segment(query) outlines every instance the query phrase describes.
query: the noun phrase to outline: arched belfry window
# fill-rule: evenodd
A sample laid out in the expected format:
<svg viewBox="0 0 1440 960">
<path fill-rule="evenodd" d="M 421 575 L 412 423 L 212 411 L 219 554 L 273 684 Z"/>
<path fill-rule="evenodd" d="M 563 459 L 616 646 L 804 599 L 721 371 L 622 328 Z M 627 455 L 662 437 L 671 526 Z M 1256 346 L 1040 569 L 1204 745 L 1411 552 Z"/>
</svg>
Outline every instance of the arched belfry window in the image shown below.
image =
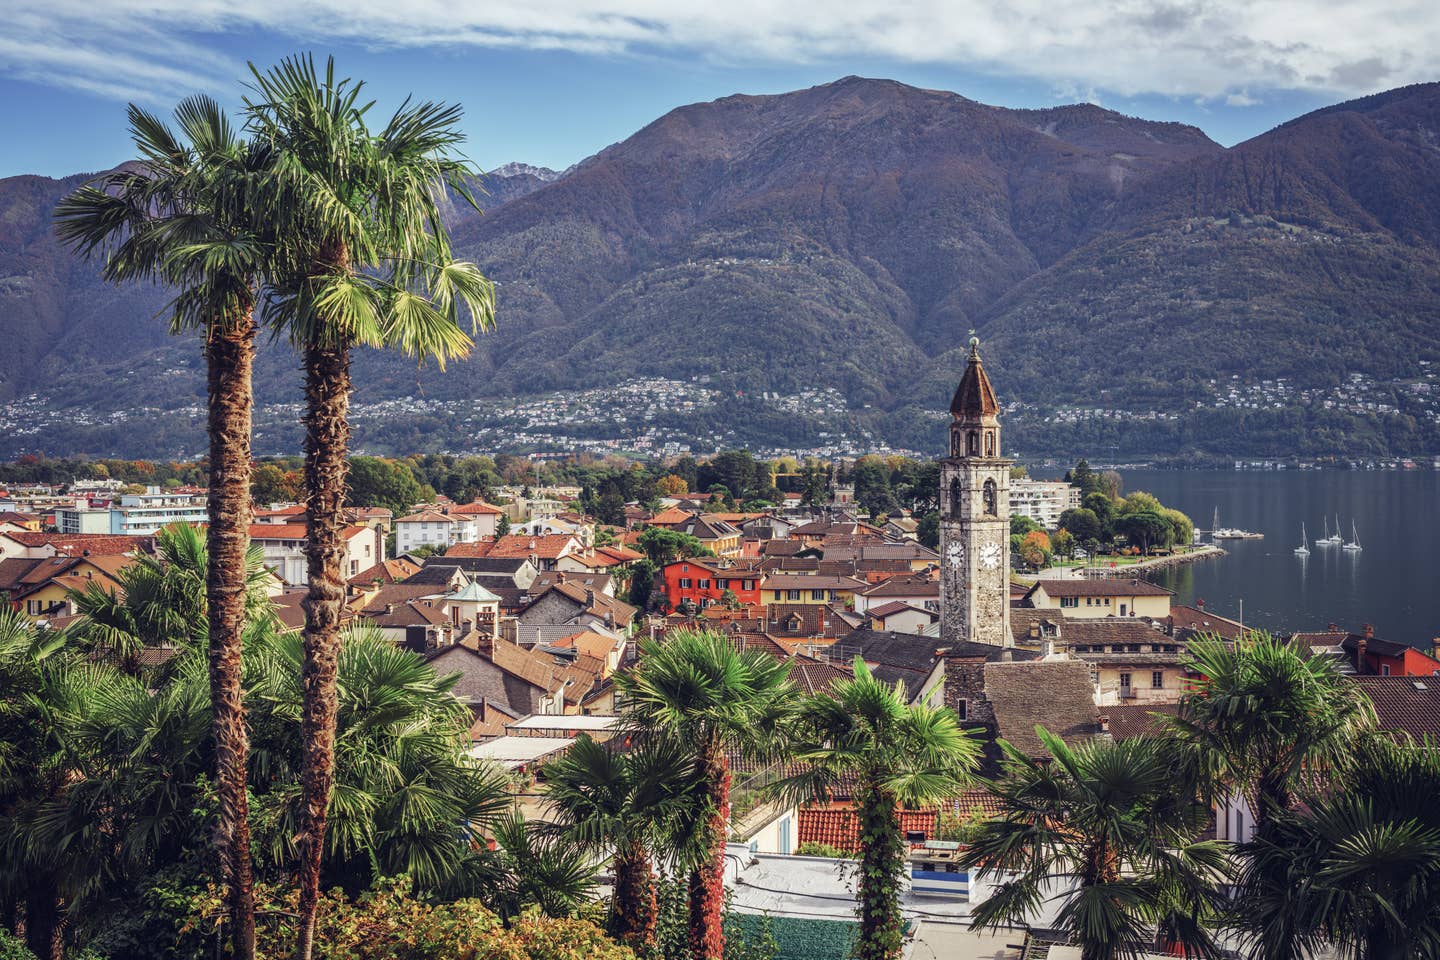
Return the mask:
<svg viewBox="0 0 1440 960">
<path fill-rule="evenodd" d="M 997 485 L 993 479 L 987 479 L 984 484 L 983 490 L 984 508 L 987 515 L 992 516 L 998 516 L 998 500 Z"/>
<path fill-rule="evenodd" d="M 950 488 L 950 506 L 949 513 L 952 518 L 961 516 L 961 507 L 962 487 L 960 479 L 957 477 L 951 479 Z"/>
<path fill-rule="evenodd" d="M 959 431 L 951 430 L 951 457 L 957 457 L 961 456 L 961 448 L 962 448 L 960 435 Z"/>
<path fill-rule="evenodd" d="M 977 431 L 969 431 L 967 435 L 967 456 L 979 456 L 979 439 Z"/>
<path fill-rule="evenodd" d="M 996 457 L 995 440 L 995 435 L 994 430 L 986 431 L 985 438 L 985 457 Z"/>
</svg>

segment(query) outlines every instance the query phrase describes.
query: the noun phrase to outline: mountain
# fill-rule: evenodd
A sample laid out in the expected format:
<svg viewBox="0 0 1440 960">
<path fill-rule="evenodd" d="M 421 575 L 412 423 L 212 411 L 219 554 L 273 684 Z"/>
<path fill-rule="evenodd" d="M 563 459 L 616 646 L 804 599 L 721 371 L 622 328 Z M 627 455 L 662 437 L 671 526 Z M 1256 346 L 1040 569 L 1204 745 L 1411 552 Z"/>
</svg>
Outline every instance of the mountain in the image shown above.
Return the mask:
<svg viewBox="0 0 1440 960">
<path fill-rule="evenodd" d="M 1191 126 L 1134 119 L 1089 104 L 1017 111 L 888 81 L 853 78 L 778 96 L 735 96 L 680 108 L 562 173 L 510 164 L 490 176 L 484 214 L 452 210 L 454 242 L 498 282 L 500 329 L 444 374 L 371 353 L 356 360 L 361 442 L 375 449 L 467 449 L 515 436 L 596 439 L 647 430 L 659 438 L 761 445 L 883 444 L 934 450 L 969 330 L 979 332 L 1018 450 L 1032 454 L 1370 455 L 1440 451 L 1440 259 L 1440 85 L 1408 87 L 1314 112 L 1228 150 Z M 39 446 L 110 452 L 140 418 L 171 448 L 198 449 L 199 364 L 192 343 L 170 339 L 151 319 L 159 293 L 108 288 L 56 246 L 45 228 L 49 205 L 82 178 L 0 180 L 0 323 L 24 350 L 0 352 L 0 401 L 36 394 L 52 431 L 0 441 L 0 453 Z M 281 448 L 293 440 L 294 357 L 275 347 L 259 362 L 258 387 L 277 412 L 268 440 Z M 603 391 L 617 382 L 693 381 L 699 399 L 637 411 Z M 525 414 L 512 400 L 545 395 L 575 401 L 568 413 Z M 107 427 L 97 415 L 115 405 L 167 409 Z"/>
</svg>

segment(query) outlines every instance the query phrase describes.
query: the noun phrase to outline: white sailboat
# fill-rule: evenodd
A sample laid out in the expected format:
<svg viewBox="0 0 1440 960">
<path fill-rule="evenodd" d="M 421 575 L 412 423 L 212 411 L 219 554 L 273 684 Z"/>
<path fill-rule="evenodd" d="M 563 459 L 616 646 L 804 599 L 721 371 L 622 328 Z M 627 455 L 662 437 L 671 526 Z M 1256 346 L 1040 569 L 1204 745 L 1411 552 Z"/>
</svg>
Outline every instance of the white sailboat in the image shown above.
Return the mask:
<svg viewBox="0 0 1440 960">
<path fill-rule="evenodd" d="M 1342 550 L 1358 552 L 1363 549 L 1359 541 L 1358 536 L 1353 519 L 1352 520 L 1352 539 L 1348 542 L 1344 542 Z"/>
<path fill-rule="evenodd" d="M 1338 541 L 1332 539 L 1329 530 L 1328 519 L 1322 516 L 1322 521 L 1324 528 L 1324 537 L 1315 539 L 1314 544 L 1319 547 L 1335 545 Z"/>
<path fill-rule="evenodd" d="M 1308 541 L 1303 520 L 1302 523 L 1302 537 L 1299 545 L 1294 549 L 1294 553 L 1298 556 L 1307 557 L 1310 552 L 1308 545 Z"/>
<path fill-rule="evenodd" d="M 1339 545 L 1343 543 L 1343 539 L 1339 520 L 1337 514 L 1337 520 L 1336 527 L 1333 533 L 1329 533 L 1328 522 L 1326 528 L 1327 534 L 1325 538 L 1317 541 L 1317 545 Z"/>
</svg>

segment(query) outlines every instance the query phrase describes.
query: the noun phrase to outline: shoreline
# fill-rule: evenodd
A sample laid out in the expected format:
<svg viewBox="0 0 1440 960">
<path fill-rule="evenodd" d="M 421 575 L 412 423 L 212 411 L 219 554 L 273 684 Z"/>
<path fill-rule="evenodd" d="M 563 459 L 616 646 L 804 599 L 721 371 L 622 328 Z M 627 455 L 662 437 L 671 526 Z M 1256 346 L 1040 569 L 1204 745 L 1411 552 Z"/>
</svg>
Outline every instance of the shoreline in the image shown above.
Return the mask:
<svg viewBox="0 0 1440 960">
<path fill-rule="evenodd" d="M 1067 571 L 1067 575 L 1078 579 L 1091 578 L 1124 579 L 1135 574 L 1189 564 L 1203 560 L 1222 557 L 1229 554 L 1222 546 L 1204 545 L 1196 549 L 1179 555 L 1151 558 L 1115 567 L 1101 566 L 1086 566 L 1059 568 Z M 1044 577 L 1045 570 L 1029 579 L 1033 581 L 1041 579 L 1057 579 Z"/>
</svg>

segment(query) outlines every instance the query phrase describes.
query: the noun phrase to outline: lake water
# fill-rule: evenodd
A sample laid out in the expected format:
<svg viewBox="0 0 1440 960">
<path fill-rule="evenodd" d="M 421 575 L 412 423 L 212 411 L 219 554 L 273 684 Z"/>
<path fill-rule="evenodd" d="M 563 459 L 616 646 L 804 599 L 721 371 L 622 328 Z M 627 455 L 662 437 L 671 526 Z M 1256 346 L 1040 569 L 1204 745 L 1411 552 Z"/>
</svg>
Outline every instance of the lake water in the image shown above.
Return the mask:
<svg viewBox="0 0 1440 960">
<path fill-rule="evenodd" d="M 1330 623 L 1358 632 L 1364 623 L 1374 624 L 1377 636 L 1427 649 L 1440 632 L 1440 471 L 1428 469 L 1411 471 L 1122 471 L 1125 493 L 1143 489 L 1191 516 L 1197 527 L 1208 529 L 1218 505 L 1221 525 L 1264 533 L 1264 540 L 1221 542 L 1230 555 L 1156 572 L 1151 578 L 1177 593 L 1176 602 L 1191 604 L 1203 598 L 1209 610 L 1238 620 L 1243 599 L 1244 623 L 1276 631 L 1323 630 Z M 1313 541 L 1323 535 L 1322 517 L 1333 526 L 1337 512 L 1348 540 L 1353 519 L 1364 549 L 1356 554 L 1336 546 L 1316 547 Z M 1307 560 L 1294 555 L 1304 521 L 1311 551 Z"/>
</svg>

